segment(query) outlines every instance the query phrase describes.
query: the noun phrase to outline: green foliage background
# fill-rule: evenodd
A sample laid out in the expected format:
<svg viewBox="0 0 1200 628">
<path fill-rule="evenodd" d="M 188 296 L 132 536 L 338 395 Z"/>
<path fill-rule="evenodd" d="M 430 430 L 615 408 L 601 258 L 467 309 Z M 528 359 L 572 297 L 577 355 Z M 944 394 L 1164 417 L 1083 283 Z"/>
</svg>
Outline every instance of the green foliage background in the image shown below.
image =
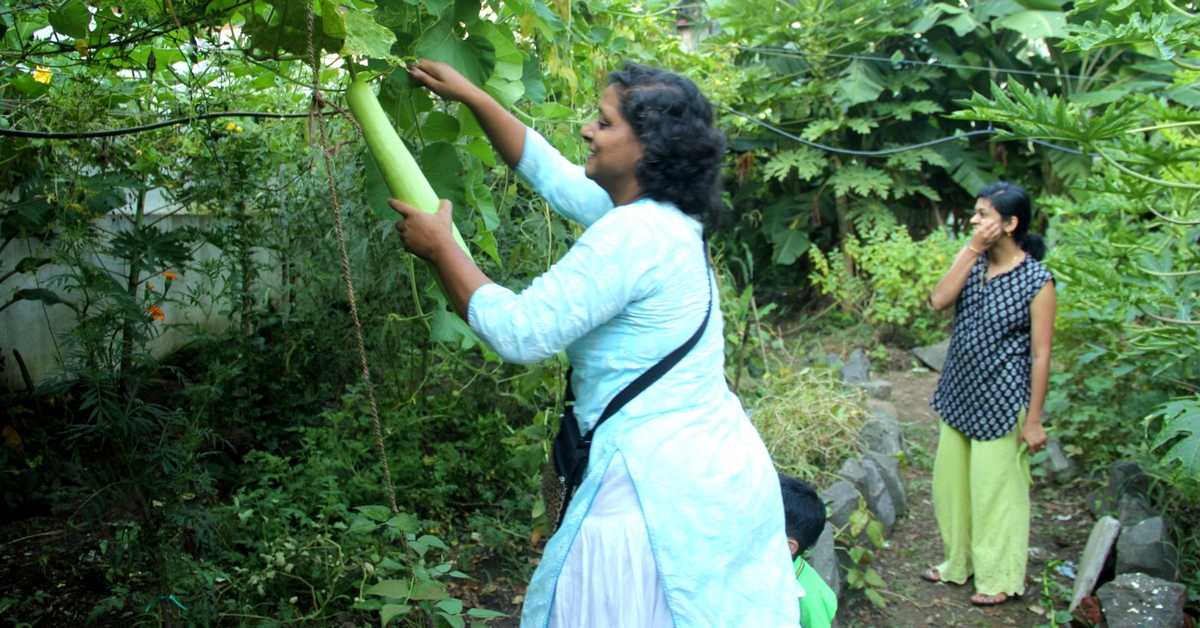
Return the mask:
<svg viewBox="0 0 1200 628">
<path fill-rule="evenodd" d="M 186 123 L 132 133 L 66 140 L 0 133 L 0 246 L 30 245 L 30 254 L 0 273 L 0 281 L 61 268 L 44 286 L 0 295 L 0 310 L 20 305 L 74 310 L 59 376 L 35 390 L 9 394 L 3 421 L 22 442 L 1 448 L 5 507 L 17 517 L 56 509 L 73 526 L 112 530 L 101 552 L 110 593 L 93 614 L 121 624 L 183 621 L 198 625 L 301 621 L 325 625 L 349 617 L 456 626 L 484 612 L 448 598 L 448 583 L 479 560 L 499 559 L 517 572 L 530 568 L 518 559 L 545 531 L 535 484 L 560 405 L 561 358 L 530 367 L 503 365 L 449 312 L 425 267 L 397 254 L 383 182 L 349 121 L 327 106 L 330 142 L 321 147 L 312 110 L 309 4 L 295 0 L 144 0 L 109 2 L 0 0 L 0 131 L 97 132 L 184 118 Z M 608 72 L 626 59 L 664 66 L 694 78 L 714 100 L 731 145 L 726 184 L 734 222 L 712 242 L 721 278 L 731 382 L 769 372 L 762 319 L 788 321 L 838 309 L 842 321 L 870 324 L 878 339 L 909 346 L 940 339 L 949 321 L 928 309 L 925 297 L 961 244 L 976 191 L 997 179 L 1022 182 L 1041 208 L 1032 228 L 1048 235 L 1061 306 L 1047 419 L 1072 454 L 1094 465 L 1129 456 L 1157 466 L 1179 502 L 1195 504 L 1200 466 L 1200 386 L 1197 382 L 1197 141 L 1200 65 L 1197 8 L 1158 1 L 983 0 L 970 5 L 884 0 L 713 1 L 708 6 L 564 0 L 325 0 L 310 7 L 317 87 L 336 106 L 350 67 L 376 84 L 382 104 L 439 195 L 455 202 L 457 223 L 489 277 L 519 290 L 562 255 L 577 233 L 499 163 L 470 112 L 413 88 L 400 65 L 415 56 L 446 60 L 515 112 L 571 158 L 583 155 L 578 129 L 590 118 Z M 342 210 L 402 518 L 379 513 L 382 482 L 357 368 L 330 214 L 329 177 Z M 165 363 L 149 355 L 146 344 L 165 329 L 152 313 L 186 307 L 233 321 L 219 334 L 198 320 L 177 321 L 190 343 Z M 165 227 L 146 204 L 157 195 L 174 211 L 211 216 L 210 226 Z M 262 277 L 272 263 L 282 268 L 281 294 L 268 291 Z M 747 398 L 791 397 L 776 386 L 744 388 Z M 204 278 L 181 289 L 164 272 Z M 158 599 L 165 591 L 187 602 L 188 613 Z M 958 139 L 897 152 L 888 151 L 957 135 Z M 202 244 L 222 252 L 211 259 L 196 255 Z M 4 598 L 0 608 L 20 608 L 24 598 Z M 333 150 L 332 172 L 319 155 Z M 4 369 L 24 368 L 6 354 Z"/>
</svg>

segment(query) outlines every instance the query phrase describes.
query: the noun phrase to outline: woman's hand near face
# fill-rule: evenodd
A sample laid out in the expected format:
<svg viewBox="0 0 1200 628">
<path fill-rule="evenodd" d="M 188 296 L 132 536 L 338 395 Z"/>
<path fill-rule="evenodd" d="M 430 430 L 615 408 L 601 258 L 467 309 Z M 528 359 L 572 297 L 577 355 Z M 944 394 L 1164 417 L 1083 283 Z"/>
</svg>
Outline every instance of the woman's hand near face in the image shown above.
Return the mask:
<svg viewBox="0 0 1200 628">
<path fill-rule="evenodd" d="M 437 214 L 431 214 L 417 209 L 396 199 L 389 199 L 390 206 L 404 218 L 396 222 L 396 227 L 408 252 L 432 263 L 448 246 L 457 247 L 453 238 L 452 221 L 452 207 L 450 201 L 442 199 Z"/>
<path fill-rule="evenodd" d="M 971 239 L 970 243 L 973 248 L 981 252 L 986 252 L 999 240 L 1003 232 L 1002 228 L 998 222 L 991 221 L 985 222 L 976 227 Z"/>
<path fill-rule="evenodd" d="M 426 59 L 421 59 L 416 64 L 408 66 L 407 70 L 412 78 L 423 84 L 441 98 L 447 100 L 462 102 L 480 89 L 472 83 L 452 67 L 447 64 Z"/>
</svg>

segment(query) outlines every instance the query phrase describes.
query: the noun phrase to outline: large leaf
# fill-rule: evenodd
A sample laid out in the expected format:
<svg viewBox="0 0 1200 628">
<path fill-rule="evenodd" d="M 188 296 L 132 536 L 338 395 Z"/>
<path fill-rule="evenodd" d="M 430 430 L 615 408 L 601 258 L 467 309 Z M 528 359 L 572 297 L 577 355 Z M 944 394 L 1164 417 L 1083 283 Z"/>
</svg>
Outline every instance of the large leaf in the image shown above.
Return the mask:
<svg viewBox="0 0 1200 628">
<path fill-rule="evenodd" d="M 531 55 L 523 62 L 521 81 L 524 87 L 525 97 L 532 103 L 539 105 L 544 103 L 547 94 L 547 90 L 537 57 Z"/>
<path fill-rule="evenodd" d="M 16 291 L 13 295 L 12 301 L 26 300 L 31 301 L 39 301 L 47 305 L 64 305 L 73 310 L 78 311 L 74 304 L 63 299 L 53 291 L 46 289 L 22 289 Z"/>
<path fill-rule="evenodd" d="M 404 580 L 384 580 L 368 588 L 364 593 L 368 595 L 375 595 L 388 598 L 400 600 L 407 600 L 410 594 L 410 587 L 408 581 Z"/>
<path fill-rule="evenodd" d="M 495 53 L 495 75 L 509 81 L 521 80 L 523 76 L 523 67 L 526 55 L 517 49 L 514 42 L 510 31 L 499 29 L 491 21 L 478 21 L 467 29 L 468 34 L 482 36 L 492 43 Z"/>
<path fill-rule="evenodd" d="M 421 168 L 431 186 L 439 198 L 450 200 L 455 208 L 465 209 L 465 186 L 462 174 L 462 165 L 457 156 L 454 146 L 444 142 L 436 142 L 428 145 L 421 151 Z"/>
<path fill-rule="evenodd" d="M 341 16 L 344 23 L 344 28 L 347 35 L 339 54 L 343 56 L 359 56 L 376 59 L 392 59 L 391 49 L 396 40 L 396 35 L 389 29 L 378 23 L 371 15 L 364 12 L 351 9 L 347 9 L 345 14 Z"/>
<path fill-rule="evenodd" d="M 954 180 L 968 195 L 973 196 L 985 187 L 1000 179 L 991 171 L 992 161 L 985 149 L 973 150 L 956 142 L 946 142 L 933 147 L 933 150 L 940 154 L 949 165 L 946 169 Z"/>
<path fill-rule="evenodd" d="M 1165 424 L 1155 440 L 1152 448 L 1157 449 L 1169 443 L 1175 442 L 1161 460 L 1164 465 L 1179 462 L 1183 470 L 1193 478 L 1200 478 L 1200 396 L 1195 398 L 1173 401 L 1167 404 L 1161 413 Z"/>
<path fill-rule="evenodd" d="M 48 19 L 55 32 L 77 39 L 85 39 L 88 35 L 88 29 L 92 16 L 86 5 L 78 0 L 70 0 L 61 9 L 49 12 Z"/>
<path fill-rule="evenodd" d="M 995 26 L 1005 28 L 1019 32 L 1027 39 L 1063 38 L 1067 37 L 1065 14 L 1061 11 L 1026 10 L 1015 13 L 993 22 Z"/>
<path fill-rule="evenodd" d="M 496 63 L 496 54 L 495 47 L 487 37 L 480 35 L 469 35 L 464 41 L 454 30 L 455 21 L 452 6 L 442 14 L 440 19 L 422 33 L 415 46 L 416 56 L 446 63 L 450 65 L 475 84 L 482 87 L 491 75 Z"/>
<path fill-rule="evenodd" d="M 368 151 L 363 151 L 365 186 L 368 205 L 374 214 L 383 220 L 397 220 L 401 217 L 388 204 L 391 195 L 374 159 Z"/>
<path fill-rule="evenodd" d="M 872 62 L 861 59 L 855 59 L 850 63 L 837 85 L 839 97 L 847 104 L 852 105 L 876 100 L 884 88 L 879 74 Z"/>
</svg>

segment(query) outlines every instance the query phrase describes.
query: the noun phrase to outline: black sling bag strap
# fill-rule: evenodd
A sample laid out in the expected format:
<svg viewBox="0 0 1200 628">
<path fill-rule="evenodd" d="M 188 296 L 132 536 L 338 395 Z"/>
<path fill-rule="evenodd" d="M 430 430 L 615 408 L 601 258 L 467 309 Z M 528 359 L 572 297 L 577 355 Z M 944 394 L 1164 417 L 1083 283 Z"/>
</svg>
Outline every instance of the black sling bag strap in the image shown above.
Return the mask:
<svg viewBox="0 0 1200 628">
<path fill-rule="evenodd" d="M 670 353 L 624 388 L 610 401 L 594 426 L 582 437 L 573 410 L 575 398 L 571 385 L 572 368 L 568 368 L 564 412 L 560 418 L 560 428 L 554 439 L 551 454 L 552 470 L 549 464 L 543 477 L 543 493 L 551 534 L 561 525 L 570 501 L 576 490 L 581 484 L 588 465 L 591 444 L 595 432 L 604 422 L 659 379 L 683 359 L 698 342 L 708 325 L 712 309 L 712 289 L 710 284 L 708 307 L 699 327 L 685 343 Z M 704 252 L 707 272 L 707 246 L 704 238 Z"/>
</svg>

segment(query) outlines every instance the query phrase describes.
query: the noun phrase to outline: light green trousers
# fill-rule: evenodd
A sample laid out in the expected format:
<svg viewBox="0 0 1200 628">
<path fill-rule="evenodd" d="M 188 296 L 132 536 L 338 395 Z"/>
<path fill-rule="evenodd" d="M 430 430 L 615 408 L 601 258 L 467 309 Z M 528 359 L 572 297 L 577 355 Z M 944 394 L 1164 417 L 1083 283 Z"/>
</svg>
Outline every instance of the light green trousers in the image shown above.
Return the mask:
<svg viewBox="0 0 1200 628">
<path fill-rule="evenodd" d="M 1024 590 L 1030 520 L 1030 479 L 1026 445 L 1018 439 L 1025 420 L 1023 411 L 1017 427 L 1006 436 L 992 441 L 976 441 L 942 422 L 933 475 L 933 492 L 935 512 L 944 546 L 945 561 L 937 567 L 942 580 L 962 585 L 974 574 L 976 592 L 985 595 L 1022 594 Z"/>
</svg>

